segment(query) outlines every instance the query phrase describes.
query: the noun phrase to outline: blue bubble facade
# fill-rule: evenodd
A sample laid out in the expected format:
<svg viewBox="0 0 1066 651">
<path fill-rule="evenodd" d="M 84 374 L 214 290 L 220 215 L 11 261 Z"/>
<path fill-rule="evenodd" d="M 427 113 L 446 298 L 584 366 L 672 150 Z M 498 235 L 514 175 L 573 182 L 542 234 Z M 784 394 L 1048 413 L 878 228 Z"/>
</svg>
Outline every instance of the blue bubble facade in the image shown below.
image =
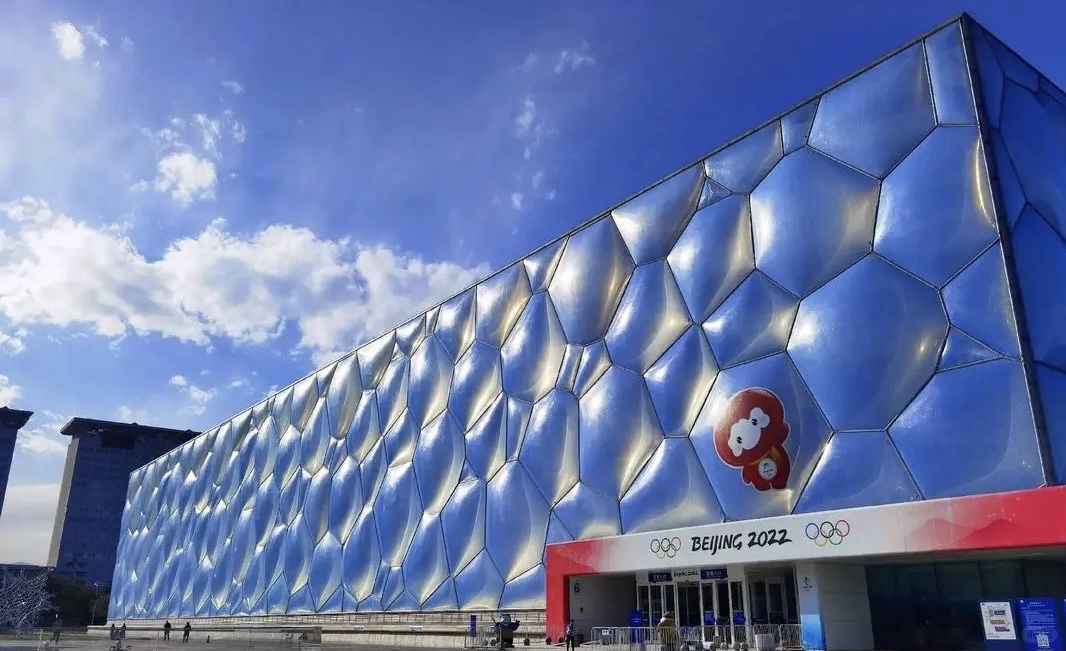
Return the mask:
<svg viewBox="0 0 1066 651">
<path fill-rule="evenodd" d="M 1066 308 L 1066 96 L 968 18 L 934 32 L 481 282 L 132 474 L 111 598 L 112 619 L 381 611 L 541 608 L 544 604 L 543 552 L 546 543 L 749 518 L 1038 487 L 1066 478 Z M 790 427 L 782 448 L 790 466 L 785 489 L 755 490 L 716 448 L 715 428 L 724 404 L 752 386 L 778 397 Z"/>
</svg>

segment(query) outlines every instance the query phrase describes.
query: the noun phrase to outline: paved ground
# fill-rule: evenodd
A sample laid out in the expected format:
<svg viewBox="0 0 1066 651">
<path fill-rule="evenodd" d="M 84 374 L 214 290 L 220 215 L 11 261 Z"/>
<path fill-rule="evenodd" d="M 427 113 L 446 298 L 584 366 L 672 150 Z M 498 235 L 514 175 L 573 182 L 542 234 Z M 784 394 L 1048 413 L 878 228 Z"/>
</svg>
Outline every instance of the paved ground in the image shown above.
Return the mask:
<svg viewBox="0 0 1066 651">
<path fill-rule="evenodd" d="M 131 651 L 270 651 L 302 651 L 338 649 L 359 649 L 359 651 L 396 651 L 397 647 L 333 644 L 300 647 L 296 644 L 287 644 L 281 641 L 275 642 L 264 640 L 214 639 L 209 643 L 204 639 L 193 639 L 187 644 L 181 644 L 180 639 L 167 642 L 157 639 L 143 639 L 129 638 L 123 647 Z M 49 646 L 42 646 L 39 640 L 28 638 L 16 639 L 0 638 L 0 651 L 90 651 L 109 651 L 112 645 L 111 641 L 105 638 L 79 638 L 61 640 L 57 647 Z"/>
</svg>

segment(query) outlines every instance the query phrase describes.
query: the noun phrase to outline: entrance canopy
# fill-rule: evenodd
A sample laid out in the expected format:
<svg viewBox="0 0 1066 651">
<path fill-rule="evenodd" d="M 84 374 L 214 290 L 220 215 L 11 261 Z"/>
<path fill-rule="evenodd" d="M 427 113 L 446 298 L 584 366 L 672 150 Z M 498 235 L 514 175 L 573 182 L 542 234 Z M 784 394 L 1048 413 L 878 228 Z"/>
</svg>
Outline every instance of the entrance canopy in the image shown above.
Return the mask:
<svg viewBox="0 0 1066 651">
<path fill-rule="evenodd" d="M 1046 547 L 1066 544 L 1066 518 L 1058 517 L 1066 511 L 1066 486 L 1046 488 L 759 519 L 553 544 L 547 547 L 545 557 L 547 625 L 564 625 L 569 613 L 569 577 L 582 575 L 774 562 L 817 561 L 861 557 L 917 553 Z"/>
</svg>

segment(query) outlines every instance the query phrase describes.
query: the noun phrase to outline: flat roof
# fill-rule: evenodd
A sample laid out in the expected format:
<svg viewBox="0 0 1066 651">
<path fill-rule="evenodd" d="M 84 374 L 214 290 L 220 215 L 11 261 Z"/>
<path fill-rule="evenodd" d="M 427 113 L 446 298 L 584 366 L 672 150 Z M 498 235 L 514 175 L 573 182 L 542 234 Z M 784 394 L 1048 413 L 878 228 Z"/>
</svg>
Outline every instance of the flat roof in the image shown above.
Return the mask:
<svg viewBox="0 0 1066 651">
<path fill-rule="evenodd" d="M 78 436 L 86 434 L 113 433 L 123 433 L 137 436 L 158 435 L 189 440 L 198 436 L 201 432 L 190 430 L 182 430 L 143 425 L 136 423 L 126 423 L 78 417 L 73 417 L 60 430 L 61 434 L 68 436 Z"/>
<path fill-rule="evenodd" d="M 13 409 L 6 407 L 0 407 L 0 424 L 17 429 L 19 429 L 25 425 L 34 412 L 29 411 Z"/>
</svg>

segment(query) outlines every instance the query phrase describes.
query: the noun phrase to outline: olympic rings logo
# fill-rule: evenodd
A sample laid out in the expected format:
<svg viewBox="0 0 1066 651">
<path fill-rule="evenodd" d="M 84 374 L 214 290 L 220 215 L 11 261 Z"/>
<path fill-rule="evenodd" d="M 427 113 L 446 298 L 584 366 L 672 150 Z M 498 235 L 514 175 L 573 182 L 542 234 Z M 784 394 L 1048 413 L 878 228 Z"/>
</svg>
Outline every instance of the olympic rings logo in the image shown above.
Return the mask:
<svg viewBox="0 0 1066 651">
<path fill-rule="evenodd" d="M 681 549 L 681 540 L 677 537 L 671 538 L 653 539 L 650 544 L 650 551 L 654 553 L 659 559 L 670 558 L 674 558 Z"/>
<path fill-rule="evenodd" d="M 827 521 L 823 521 L 820 525 L 812 522 L 807 525 L 805 529 L 805 536 L 817 546 L 822 547 L 828 544 L 836 545 L 840 545 L 843 541 L 850 533 L 850 523 L 846 520 L 840 520 L 834 523 Z"/>
</svg>

